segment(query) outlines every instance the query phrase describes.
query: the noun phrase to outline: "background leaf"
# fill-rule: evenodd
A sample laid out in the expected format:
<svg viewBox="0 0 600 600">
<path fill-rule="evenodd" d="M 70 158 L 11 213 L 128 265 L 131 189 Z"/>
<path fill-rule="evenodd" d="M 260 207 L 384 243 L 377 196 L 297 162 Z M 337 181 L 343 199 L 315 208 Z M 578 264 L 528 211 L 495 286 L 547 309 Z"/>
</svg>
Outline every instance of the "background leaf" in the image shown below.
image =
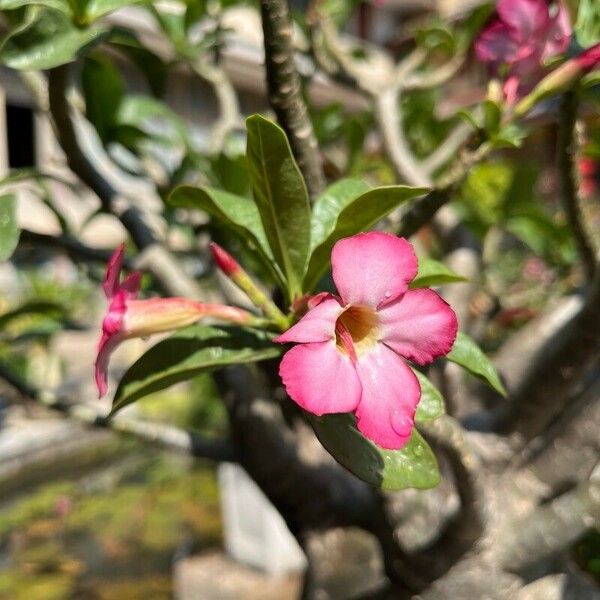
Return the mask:
<svg viewBox="0 0 600 600">
<path fill-rule="evenodd" d="M 319 416 L 308 415 L 311 423 L 320 442 L 335 459 L 360 479 L 374 486 L 388 490 L 399 490 L 409 488 L 427 489 L 436 486 L 439 482 L 440 477 L 436 459 L 431 449 L 416 429 L 414 429 L 410 440 L 406 446 L 400 450 L 383 450 L 366 438 L 356 429 L 354 416 L 347 413 Z"/>
<path fill-rule="evenodd" d="M 247 328 L 228 326 L 215 326 L 195 325 L 181 330 L 170 337 L 156 344 L 131 366 L 122 378 L 113 399 L 112 414 L 129 404 L 149 394 L 166 388 L 179 382 L 187 380 L 203 372 L 232 364 L 253 362 L 276 357 L 281 354 L 282 348 L 273 343 L 266 334 Z"/>
<path fill-rule="evenodd" d="M 275 279 L 283 285 L 282 277 L 276 265 L 264 231 L 256 205 L 249 199 L 223 191 L 209 188 L 198 188 L 190 186 L 180 186 L 173 191 L 169 197 L 168 204 L 174 207 L 192 208 L 204 211 L 222 223 L 229 229 L 236 232 L 260 257 Z"/>
<path fill-rule="evenodd" d="M 306 187 L 284 132 L 279 126 L 259 115 L 253 115 L 247 119 L 248 140 L 247 145 L 247 157 L 255 199 L 268 240 L 274 255 L 288 282 L 290 300 L 301 292 L 302 277 L 310 245 L 310 209 Z"/>
<path fill-rule="evenodd" d="M 28 19 L 26 23 L 9 34 L 4 40 L 0 49 L 0 62 L 11 68 L 19 70 L 39 70 L 48 69 L 71 62 L 86 48 L 98 42 L 109 33 L 106 29 L 98 28 L 78 28 L 71 21 L 68 16 L 61 12 L 33 7 L 29 12 Z"/>
<path fill-rule="evenodd" d="M 347 237 L 368 229 L 384 217 L 395 208 L 404 202 L 424 194 L 428 189 L 399 185 L 375 188 L 366 192 L 344 204 L 340 202 L 340 209 L 335 220 L 335 224 L 327 238 L 313 249 L 304 279 L 304 290 L 308 292 L 313 290 L 322 276 L 330 266 L 330 254 L 335 242 L 342 238 Z"/>
<path fill-rule="evenodd" d="M 482 351 L 472 338 L 459 330 L 452 351 L 445 357 L 449 360 L 456 363 L 468 370 L 469 372 L 485 381 L 501 395 L 506 396 L 506 391 L 501 381 L 495 368 L 488 357 Z"/>
<path fill-rule="evenodd" d="M 0 261 L 5 261 L 11 256 L 17 245 L 20 235 L 20 231 L 17 223 L 16 212 L 16 198 L 14 194 L 8 193 L 0 196 Z"/>
<path fill-rule="evenodd" d="M 418 288 L 435 286 L 448 283 L 459 282 L 465 282 L 467 279 L 459 275 L 440 262 L 430 258 L 422 256 L 418 258 L 418 271 L 417 275 L 410 285 L 411 289 Z"/>
</svg>

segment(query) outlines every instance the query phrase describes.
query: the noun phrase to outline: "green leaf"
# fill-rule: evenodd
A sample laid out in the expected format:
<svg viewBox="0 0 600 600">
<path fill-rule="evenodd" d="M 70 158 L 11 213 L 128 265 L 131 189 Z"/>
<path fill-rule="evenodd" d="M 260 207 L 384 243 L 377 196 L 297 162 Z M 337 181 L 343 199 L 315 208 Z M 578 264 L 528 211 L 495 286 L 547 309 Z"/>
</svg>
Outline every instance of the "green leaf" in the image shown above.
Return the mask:
<svg viewBox="0 0 600 600">
<path fill-rule="evenodd" d="M 425 375 L 415 369 L 413 371 L 418 378 L 421 389 L 421 397 L 416 410 L 415 419 L 415 423 L 423 423 L 432 421 L 445 414 L 445 405 L 443 397 L 439 391 L 430 381 Z"/>
<path fill-rule="evenodd" d="M 418 271 L 417 275 L 410 285 L 410 289 L 436 286 L 456 282 L 465 282 L 467 279 L 459 275 L 437 260 L 422 256 L 418 258 Z"/>
<path fill-rule="evenodd" d="M 427 192 L 427 188 L 418 188 L 402 185 L 377 188 L 367 191 L 340 208 L 332 230 L 325 240 L 315 246 L 311 254 L 304 279 L 304 291 L 312 291 L 322 276 L 330 266 L 330 255 L 335 242 L 342 238 L 347 237 L 368 229 L 401 204 Z"/>
<path fill-rule="evenodd" d="M 273 343 L 266 334 L 251 329 L 232 326 L 215 326 L 195 325 L 179 331 L 172 336 L 156 344 L 131 366 L 121 380 L 114 397 L 111 414 L 147 395 L 191 378 L 201 373 L 233 364 L 254 362 L 271 358 L 275 358 L 281 354 L 282 348 Z"/>
<path fill-rule="evenodd" d="M 408 488 L 426 489 L 437 486 L 440 476 L 436 459 L 431 449 L 416 429 L 414 429 L 410 440 L 406 446 L 399 450 L 384 450 L 363 436 L 356 427 L 353 414 L 341 414 L 325 415 L 321 417 L 308 416 L 318 438 L 327 451 L 342 465 L 362 480 L 374 486 L 387 490 L 400 490 Z"/>
<path fill-rule="evenodd" d="M 126 29 L 116 27 L 111 30 L 108 42 L 131 61 L 145 77 L 152 92 L 155 97 L 162 97 L 165 89 L 168 72 L 167 66 L 159 56 L 144 46 L 140 41 L 135 33 Z"/>
<path fill-rule="evenodd" d="M 68 315 L 64 307 L 54 302 L 39 300 L 34 300 L 25 303 L 18 307 L 10 311 L 4 313 L 0 315 L 0 330 L 6 328 L 11 322 L 20 317 L 33 315 L 53 318 L 64 322 L 68 319 Z"/>
<path fill-rule="evenodd" d="M 584 48 L 592 46 L 600 41 L 600 12 L 598 8 L 597 0 L 580 0 L 577 13 L 577 17 L 574 29 L 575 35 L 578 43 Z"/>
<path fill-rule="evenodd" d="M 16 196 L 11 193 L 0 195 L 0 261 L 5 261 L 11 256 L 17 245 L 20 235 L 20 231 L 17 223 L 16 212 Z"/>
<path fill-rule="evenodd" d="M 261 222 L 257 207 L 250 199 L 219 190 L 208 188 L 198 188 L 184 185 L 176 188 L 170 195 L 168 199 L 168 204 L 173 207 L 190 208 L 204 211 L 222 223 L 229 229 L 245 240 L 249 247 L 257 253 L 276 280 L 283 284 L 282 276 L 276 265 Z"/>
<path fill-rule="evenodd" d="M 495 368 L 489 359 L 478 346 L 475 341 L 463 332 L 459 331 L 451 352 L 445 357 L 449 360 L 465 368 L 472 374 L 484 380 L 501 395 L 506 396 L 506 391 Z"/>
<path fill-rule="evenodd" d="M 28 7 L 33 5 L 37 5 L 60 11 L 67 15 L 71 15 L 71 10 L 67 0 L 37 0 L 33 2 L 30 0 L 0 0 L 0 10 L 14 10 L 23 7 Z"/>
<path fill-rule="evenodd" d="M 310 246 L 310 211 L 308 195 L 304 181 L 294 158 L 284 131 L 279 126 L 259 115 L 253 115 L 246 120 L 248 133 L 247 150 L 248 163 L 255 199 L 267 237 L 275 258 L 287 279 L 289 300 L 302 292 L 302 277 Z"/>
<path fill-rule="evenodd" d="M 369 190 L 369 185 L 365 182 L 359 179 L 341 179 L 327 188 L 317 200 L 313 207 L 311 219 L 311 253 L 334 232 L 339 213 L 352 201 Z"/>
<path fill-rule="evenodd" d="M 20 27 L 12 31 L 4 40 L 0 48 L 0 63 L 17 70 L 38 70 L 49 69 L 72 61 L 87 48 L 101 40 L 108 33 L 106 29 L 92 27 L 88 28 L 77 28 L 65 14 L 61 12 L 33 7 L 28 13 L 27 21 Z"/>
<path fill-rule="evenodd" d="M 98 54 L 86 57 L 82 71 L 82 85 L 86 106 L 86 116 L 95 127 L 101 139 L 105 144 L 112 141 L 111 131 L 115 124 L 118 110 L 124 96 L 124 83 L 120 73 L 108 57 Z"/>
<path fill-rule="evenodd" d="M 85 15 L 88 22 L 92 22 L 97 19 L 109 13 L 122 8 L 140 3 L 146 0 L 86 0 L 85 5 Z"/>
</svg>

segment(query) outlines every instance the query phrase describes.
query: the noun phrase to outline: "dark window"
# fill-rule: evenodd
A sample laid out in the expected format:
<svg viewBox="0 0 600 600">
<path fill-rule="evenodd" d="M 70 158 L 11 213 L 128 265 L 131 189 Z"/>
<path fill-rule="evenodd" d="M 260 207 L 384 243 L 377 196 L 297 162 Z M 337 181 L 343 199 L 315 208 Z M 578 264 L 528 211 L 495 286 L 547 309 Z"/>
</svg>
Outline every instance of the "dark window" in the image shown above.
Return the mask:
<svg viewBox="0 0 600 600">
<path fill-rule="evenodd" d="M 34 114 L 31 109 L 24 107 L 6 104 L 6 111 L 7 136 L 8 144 L 8 160 L 10 168 L 19 168 L 35 166 Z"/>
</svg>

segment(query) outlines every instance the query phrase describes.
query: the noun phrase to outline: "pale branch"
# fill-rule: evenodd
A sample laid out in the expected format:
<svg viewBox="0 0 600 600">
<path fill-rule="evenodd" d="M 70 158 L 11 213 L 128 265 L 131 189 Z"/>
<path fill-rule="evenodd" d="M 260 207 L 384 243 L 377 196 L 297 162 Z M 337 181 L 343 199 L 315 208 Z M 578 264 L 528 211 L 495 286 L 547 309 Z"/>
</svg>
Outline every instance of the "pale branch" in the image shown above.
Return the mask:
<svg viewBox="0 0 600 600">
<path fill-rule="evenodd" d="M 582 307 L 538 355 L 538 360 L 534 361 L 526 375 L 511 395 L 507 413 L 500 428 L 501 432 L 506 434 L 517 433 L 523 442 L 527 442 L 543 432 L 567 407 L 582 384 L 584 376 L 600 362 L 600 269 L 598 269 L 590 285 Z"/>
<path fill-rule="evenodd" d="M 500 532 L 495 551 L 499 558 L 500 565 L 508 571 L 521 572 L 550 557 L 566 549 L 587 531 L 600 525 L 600 479 L 592 478 L 547 504 L 536 509 L 533 513 L 515 521 Z"/>
<path fill-rule="evenodd" d="M 420 163 L 413 153 L 404 133 L 399 104 L 399 91 L 393 87 L 381 92 L 373 98 L 375 118 L 386 152 L 399 179 L 415 186 L 426 187 L 431 186 L 432 182 L 428 175 L 424 172 Z"/>
<path fill-rule="evenodd" d="M 464 145 L 467 140 L 473 132 L 473 128 L 470 124 L 462 122 L 455 126 L 453 130 L 448 135 L 444 141 L 440 143 L 436 149 L 428 156 L 421 161 L 421 167 L 426 174 L 430 175 L 434 173 L 455 157 L 457 153 Z"/>
<path fill-rule="evenodd" d="M 59 398 L 49 393 L 38 390 L 24 381 L 0 362 L 0 379 L 7 383 L 25 399 L 36 402 L 77 421 L 93 427 L 108 429 L 115 432 L 131 436 L 143 442 L 162 447 L 166 449 L 198 458 L 229 462 L 238 460 L 237 450 L 230 441 L 205 437 L 196 432 L 181 429 L 164 423 L 152 422 L 120 415 L 110 418 L 88 403 L 70 402 L 63 398 Z"/>
<path fill-rule="evenodd" d="M 443 85 L 453 78 L 465 63 L 466 55 L 464 52 L 459 52 L 444 64 L 430 71 L 421 73 L 412 71 L 406 75 L 402 82 L 402 89 L 407 91 L 431 89 Z"/>
<path fill-rule="evenodd" d="M 146 222 L 143 214 L 129 202 L 127 197 L 116 189 L 100 172 L 95 166 L 93 157 L 86 154 L 80 141 L 74 118 L 75 110 L 70 104 L 67 93 L 70 85 L 70 69 L 68 64 L 49 70 L 48 82 L 49 106 L 57 138 L 66 156 L 69 167 L 99 198 L 104 211 L 114 215 L 121 221 L 139 250 L 145 255 L 152 258 L 145 263 L 160 285 L 170 294 L 194 297 L 201 296 L 200 288 L 194 280 L 186 275 L 178 262 L 160 242 Z"/>
<path fill-rule="evenodd" d="M 577 90 L 569 90 L 563 94 L 560 105 L 556 160 L 561 188 L 561 198 L 569 226 L 578 249 L 583 266 L 588 280 L 592 279 L 596 266 L 596 258 L 594 248 L 586 233 L 578 197 L 574 162 L 576 151 L 576 138 L 575 133 L 578 105 Z"/>
<path fill-rule="evenodd" d="M 318 144 L 302 93 L 300 76 L 295 65 L 293 39 L 293 25 L 287 0 L 261 0 L 260 2 L 264 39 L 265 60 L 269 101 L 274 110 L 281 125 L 287 133 L 293 153 L 305 180 L 310 197 L 316 199 L 326 184 Z"/>
<path fill-rule="evenodd" d="M 210 154 L 216 154 L 222 151 L 228 136 L 232 132 L 241 127 L 243 120 L 236 90 L 224 69 L 201 58 L 189 63 L 195 73 L 203 80 L 210 84 L 213 88 L 219 109 L 219 117 L 210 129 L 208 150 Z"/>
</svg>

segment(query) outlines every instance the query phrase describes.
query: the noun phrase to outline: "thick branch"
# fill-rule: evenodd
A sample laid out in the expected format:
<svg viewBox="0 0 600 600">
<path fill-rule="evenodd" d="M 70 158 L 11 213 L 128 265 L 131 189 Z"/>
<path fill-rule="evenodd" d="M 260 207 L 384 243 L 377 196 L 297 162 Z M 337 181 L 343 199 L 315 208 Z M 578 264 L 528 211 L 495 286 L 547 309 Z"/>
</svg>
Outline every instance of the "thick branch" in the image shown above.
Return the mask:
<svg viewBox="0 0 600 600">
<path fill-rule="evenodd" d="M 516 390 L 511 397 L 510 411 L 501 429 L 506 433 L 519 433 L 524 441 L 529 441 L 544 431 L 551 422 L 560 415 L 572 399 L 588 370 L 598 364 L 600 355 L 600 268 L 594 277 L 584 303 L 580 310 L 550 342 Z"/>
<path fill-rule="evenodd" d="M 300 77 L 294 61 L 294 51 L 292 37 L 293 27 L 288 5 L 286 0 L 260 0 L 264 38 L 265 58 L 269 100 L 281 124 L 288 136 L 292 150 L 305 180 L 311 198 L 315 199 L 326 185 L 317 142 L 302 94 Z"/>
<path fill-rule="evenodd" d="M 569 225 L 578 249 L 588 280 L 592 279 L 596 266 L 596 260 L 593 246 L 586 233 L 577 195 L 577 186 L 575 178 L 574 156 L 576 151 L 575 128 L 577 115 L 578 101 L 576 90 L 571 90 L 564 93 L 561 102 L 559 117 L 559 124 L 557 146 L 557 164 L 561 187 L 561 197 Z"/>
<path fill-rule="evenodd" d="M 573 490 L 564 494 L 552 502 L 539 508 L 532 514 L 515 522 L 507 529 L 501 532 L 497 550 L 501 564 L 505 569 L 515 572 L 519 572 L 567 548 L 589 529 L 600 524 L 600 479 L 593 479 L 580 485 Z"/>
<path fill-rule="evenodd" d="M 4 365 L 0 363 L 0 378 L 10 385 L 24 398 L 35 401 L 70 418 L 94 427 L 106 428 L 119 433 L 130 435 L 143 442 L 163 447 L 167 449 L 195 457 L 219 461 L 238 461 L 237 450 L 228 440 L 211 439 L 206 438 L 193 431 L 187 431 L 167 424 L 136 419 L 121 415 L 109 419 L 90 405 L 81 403 L 72 403 L 65 400 L 37 390 L 22 380 Z"/>
<path fill-rule="evenodd" d="M 69 85 L 69 66 L 65 65 L 49 70 L 49 104 L 58 140 L 67 158 L 68 165 L 74 173 L 96 193 L 104 210 L 118 217 L 131 236 L 135 244 L 149 259 L 146 264 L 162 287 L 171 294 L 195 297 L 200 296 L 200 287 L 183 272 L 177 260 L 162 246 L 138 209 L 132 206 L 128 201 L 96 168 L 92 158 L 86 155 L 79 140 L 74 120 L 74 109 L 70 106 L 67 96 Z"/>
</svg>

